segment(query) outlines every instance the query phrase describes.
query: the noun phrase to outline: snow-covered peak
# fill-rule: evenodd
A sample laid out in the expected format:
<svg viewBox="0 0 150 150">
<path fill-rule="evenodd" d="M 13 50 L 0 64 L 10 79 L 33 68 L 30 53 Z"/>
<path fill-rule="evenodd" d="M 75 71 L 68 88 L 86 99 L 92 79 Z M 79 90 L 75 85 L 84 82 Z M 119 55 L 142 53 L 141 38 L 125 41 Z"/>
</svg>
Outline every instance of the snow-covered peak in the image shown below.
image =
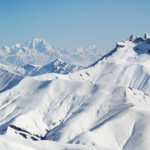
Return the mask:
<svg viewBox="0 0 150 150">
<path fill-rule="evenodd" d="M 64 63 L 64 61 L 62 59 L 58 58 L 56 59 L 52 62 L 56 64 L 56 65 L 60 63 Z"/>
<path fill-rule="evenodd" d="M 144 41 L 144 38 L 139 36 L 132 35 L 129 37 L 129 41 L 136 43 L 138 43 Z"/>
<path fill-rule="evenodd" d="M 145 39 L 149 39 L 150 37 L 150 35 L 147 33 L 145 33 L 144 37 Z"/>
<path fill-rule="evenodd" d="M 4 55 L 10 53 L 11 49 L 7 46 L 3 46 L 0 50 L 0 55 Z"/>
<path fill-rule="evenodd" d="M 23 67 L 25 70 L 25 75 L 28 76 L 37 76 L 43 74 L 53 73 L 66 74 L 80 70 L 84 68 L 84 67 L 79 66 L 71 64 L 65 62 L 60 59 L 57 59 L 45 65 L 41 66 L 29 65 L 31 64 L 26 65 Z"/>
<path fill-rule="evenodd" d="M 131 35 L 129 38 L 129 41 L 134 41 L 137 37 L 135 35 Z"/>
<path fill-rule="evenodd" d="M 48 44 L 45 40 L 36 38 L 35 39 L 30 41 L 25 44 L 26 45 L 28 45 L 30 49 L 36 49 L 40 51 L 48 51 L 52 50 L 52 46 L 51 48 L 50 44 Z"/>
<path fill-rule="evenodd" d="M 18 43 L 14 45 L 14 48 L 19 48 L 17 49 L 21 48 L 22 45 L 19 43 Z"/>
<path fill-rule="evenodd" d="M 145 53 L 150 54 L 150 37 L 147 33 L 144 35 L 144 39 L 143 37 L 131 35 L 129 39 L 130 40 L 118 42 L 116 45 L 116 50 L 120 49 L 121 47 L 121 49 L 126 51 L 128 50 L 137 52 L 137 54 L 141 54 Z"/>
</svg>

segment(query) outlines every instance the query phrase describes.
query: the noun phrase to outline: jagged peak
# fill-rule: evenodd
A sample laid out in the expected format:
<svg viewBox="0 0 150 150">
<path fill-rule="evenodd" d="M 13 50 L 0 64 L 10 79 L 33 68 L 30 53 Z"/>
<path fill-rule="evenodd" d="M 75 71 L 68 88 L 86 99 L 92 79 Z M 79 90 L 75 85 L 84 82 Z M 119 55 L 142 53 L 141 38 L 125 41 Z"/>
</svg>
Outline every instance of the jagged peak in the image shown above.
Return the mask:
<svg viewBox="0 0 150 150">
<path fill-rule="evenodd" d="M 26 69 L 27 68 L 35 68 L 35 66 L 31 64 L 27 64 L 22 67 L 24 68 Z"/>
<path fill-rule="evenodd" d="M 136 43 L 141 42 L 145 40 L 144 38 L 139 36 L 132 35 L 129 37 L 129 41 L 134 42 Z"/>
<path fill-rule="evenodd" d="M 7 53 L 11 52 L 10 51 L 10 47 L 7 46 L 3 46 L 1 50 Z"/>
<path fill-rule="evenodd" d="M 17 45 L 16 43 L 14 47 L 16 48 L 20 48 L 21 46 L 20 42 L 19 44 L 18 42 Z"/>
<path fill-rule="evenodd" d="M 129 38 L 129 41 L 133 41 L 137 39 L 137 36 L 133 35 L 132 34 Z"/>
<path fill-rule="evenodd" d="M 28 42 L 30 43 L 37 44 L 41 42 L 46 43 L 46 41 L 40 38 L 36 38 Z"/>
<path fill-rule="evenodd" d="M 40 38 L 36 38 L 32 40 L 25 43 L 25 47 L 27 44 L 29 47 L 30 48 L 39 49 L 39 50 L 44 48 L 49 51 L 49 50 L 53 49 L 52 48 L 50 44 L 46 42 L 46 40 Z"/>
<path fill-rule="evenodd" d="M 149 39 L 150 37 L 150 36 L 147 32 L 146 34 L 145 32 L 144 39 Z"/>
<path fill-rule="evenodd" d="M 58 65 L 62 65 L 62 64 L 64 65 L 68 64 L 59 58 L 58 58 L 56 59 L 50 63 L 48 64 L 52 64 L 57 66 Z"/>
<path fill-rule="evenodd" d="M 150 39 L 150 35 L 147 33 L 145 33 L 144 36 L 144 38 L 143 38 L 139 36 L 132 35 L 129 37 L 129 41 L 136 42 L 143 41 L 149 39 Z"/>
<path fill-rule="evenodd" d="M 46 42 L 44 39 L 40 38 L 35 38 L 27 42 L 37 43 L 42 42 Z"/>
<path fill-rule="evenodd" d="M 60 62 L 64 63 L 64 61 L 62 59 L 58 58 L 53 61 L 54 62 Z"/>
<path fill-rule="evenodd" d="M 59 65 L 57 66 L 64 64 L 68 64 L 59 58 L 58 58 L 54 60 L 47 64 L 46 64 L 43 66 L 41 67 L 49 67 L 50 64 L 50 66 L 53 65 L 57 65 L 55 66 Z"/>
</svg>

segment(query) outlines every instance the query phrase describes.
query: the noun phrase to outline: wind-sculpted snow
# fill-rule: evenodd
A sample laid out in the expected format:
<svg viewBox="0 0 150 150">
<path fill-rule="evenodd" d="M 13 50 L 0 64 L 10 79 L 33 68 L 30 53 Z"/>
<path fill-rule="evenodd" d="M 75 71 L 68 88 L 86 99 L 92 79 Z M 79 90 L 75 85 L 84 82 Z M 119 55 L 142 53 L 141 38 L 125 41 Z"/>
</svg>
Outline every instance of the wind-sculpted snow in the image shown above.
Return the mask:
<svg viewBox="0 0 150 150">
<path fill-rule="evenodd" d="M 10 150 L 16 149 L 16 144 L 20 149 L 47 150 L 51 149 L 66 150 L 122 150 L 149 150 L 150 128 L 150 73 L 149 36 L 145 34 L 145 38 L 131 36 L 127 41 L 117 43 L 114 50 L 97 61 L 92 65 L 83 70 L 63 75 L 58 72 L 49 73 L 49 72 L 31 77 L 18 75 L 13 73 L 15 68 L 10 69 L 6 66 L 1 66 L 0 79 L 0 86 L 1 90 L 0 97 L 0 149 L 7 150 L 12 149 Z M 32 66 L 28 66 L 31 70 L 32 70 Z M 5 70 L 8 68 L 10 72 Z"/>
</svg>

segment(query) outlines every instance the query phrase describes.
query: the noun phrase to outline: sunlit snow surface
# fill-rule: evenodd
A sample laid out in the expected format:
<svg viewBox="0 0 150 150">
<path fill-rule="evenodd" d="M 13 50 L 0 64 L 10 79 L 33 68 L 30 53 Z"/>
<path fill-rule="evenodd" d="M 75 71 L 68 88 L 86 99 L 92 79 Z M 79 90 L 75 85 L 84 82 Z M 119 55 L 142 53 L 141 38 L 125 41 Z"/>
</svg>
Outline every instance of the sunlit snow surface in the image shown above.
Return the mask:
<svg viewBox="0 0 150 150">
<path fill-rule="evenodd" d="M 149 150 L 150 144 L 150 71 L 150 39 L 145 39 L 137 37 L 131 38 L 127 41 L 117 43 L 116 48 L 111 52 L 87 68 L 76 72 L 63 75 L 61 74 L 52 73 L 42 74 L 30 77 L 28 76 L 22 76 L 16 73 L 14 75 L 14 69 L 4 66 L 0 71 L 0 149 L 5 150 L 14 150 L 18 149 L 27 150 L 108 150 Z"/>
</svg>

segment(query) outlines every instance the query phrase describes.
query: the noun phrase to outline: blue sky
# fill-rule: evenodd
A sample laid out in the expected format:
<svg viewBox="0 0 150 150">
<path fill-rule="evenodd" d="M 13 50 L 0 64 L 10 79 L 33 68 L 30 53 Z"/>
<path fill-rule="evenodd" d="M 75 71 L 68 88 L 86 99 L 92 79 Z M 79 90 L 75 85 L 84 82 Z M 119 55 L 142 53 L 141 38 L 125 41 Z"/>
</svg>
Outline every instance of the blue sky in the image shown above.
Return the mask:
<svg viewBox="0 0 150 150">
<path fill-rule="evenodd" d="M 150 1 L 148 0 L 0 0 L 0 47 L 4 45 L 12 45 L 16 43 L 20 43 L 36 38 L 42 38 L 46 40 L 53 45 L 57 45 L 61 47 L 68 48 L 73 48 L 82 46 L 85 47 L 89 45 L 96 44 L 98 48 L 106 50 L 112 49 L 117 41 L 123 40 L 127 39 L 130 34 L 134 34 L 143 36 L 144 32 L 150 33 Z"/>
</svg>

